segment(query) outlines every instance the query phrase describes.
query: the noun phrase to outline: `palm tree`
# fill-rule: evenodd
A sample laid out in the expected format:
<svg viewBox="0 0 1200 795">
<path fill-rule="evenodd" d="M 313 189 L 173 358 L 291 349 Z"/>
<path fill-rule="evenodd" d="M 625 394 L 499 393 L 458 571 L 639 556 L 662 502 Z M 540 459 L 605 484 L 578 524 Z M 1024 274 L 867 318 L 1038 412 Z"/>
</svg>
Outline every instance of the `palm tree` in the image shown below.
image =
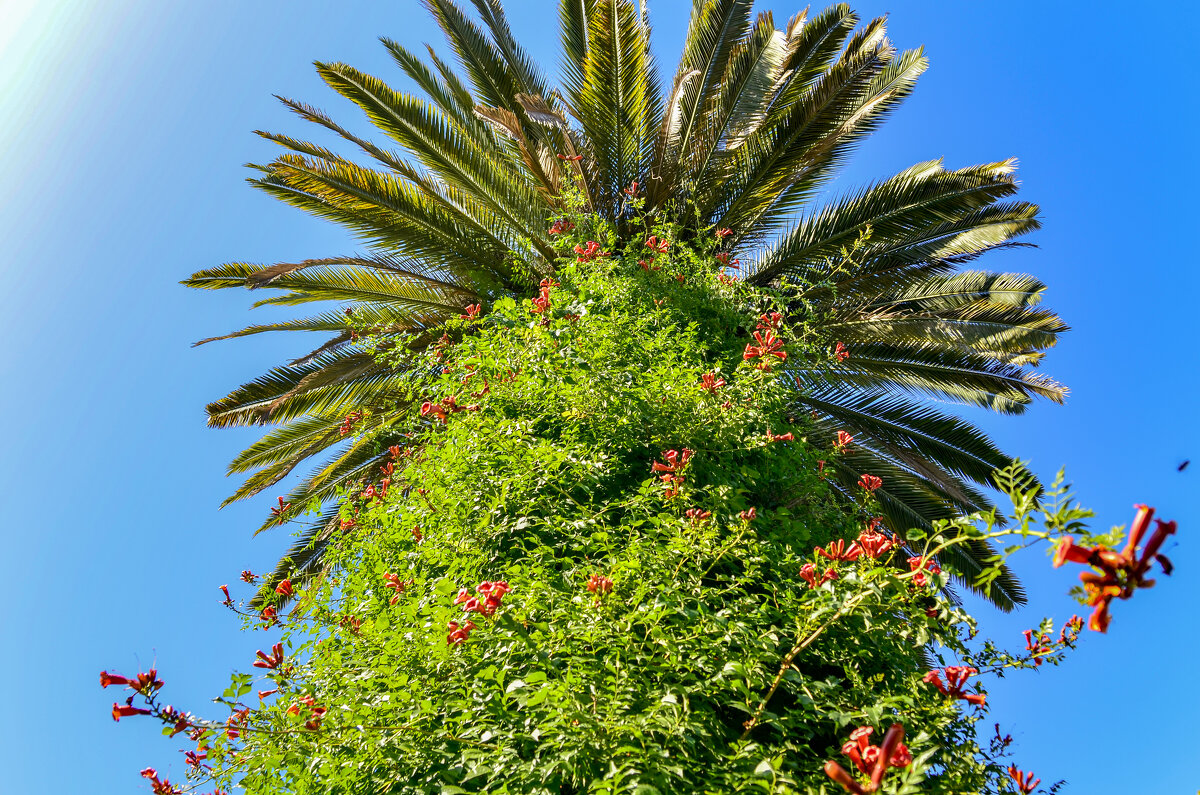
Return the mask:
<svg viewBox="0 0 1200 795">
<path fill-rule="evenodd" d="M 728 227 L 751 284 L 779 287 L 792 296 L 793 319 L 815 324 L 827 345 L 843 342 L 851 354 L 837 369 L 793 370 L 796 412 L 809 412 L 826 431 L 847 430 L 857 438 L 851 453 L 839 460 L 834 476 L 849 487 L 864 470 L 881 474 L 887 486 L 878 493 L 892 527 L 922 526 L 959 512 L 987 508 L 992 472 L 1012 462 L 982 432 L 934 404 L 959 403 L 1017 415 L 1038 395 L 1061 403 L 1066 389 L 1029 369 L 1067 326 L 1038 304 L 1045 285 L 1027 275 L 961 270 L 959 266 L 1038 227 L 1037 206 L 1015 200 L 1012 160 L 949 171 L 939 161 L 925 162 L 827 204 L 814 201 L 849 154 L 909 94 L 927 64 L 921 50 L 898 52 L 886 38 L 884 18 L 863 24 L 845 4 L 794 17 L 779 31 L 770 13 L 752 14 L 752 0 L 695 0 L 680 65 L 665 92 L 652 57 L 647 11 L 631 0 L 560 0 L 563 85 L 556 89 L 513 37 L 499 0 L 474 0 L 476 20 L 450 0 L 422 0 L 445 34 L 462 73 L 429 49 L 426 59 L 385 38 L 382 44 L 424 97 L 402 93 L 344 63 L 316 64 L 327 85 L 360 107 L 390 142 L 364 140 L 308 104 L 280 98 L 294 113 L 354 145 L 357 159 L 287 135 L 259 132 L 286 150 L 250 180 L 259 189 L 355 232 L 370 253 L 268 265 L 237 262 L 196 273 L 183 283 L 206 289 L 241 287 L 276 291 L 259 305 L 339 304 L 343 307 L 279 323 L 251 326 L 215 340 L 273 331 L 312 331 L 327 335 L 313 353 L 273 369 L 208 407 L 210 426 L 274 426 L 230 464 L 230 472 L 252 473 L 230 502 L 270 489 L 309 458 L 323 454 L 320 464 L 290 491 L 285 519 L 314 501 L 333 506 L 305 532 L 274 574 L 305 577 L 318 570 L 323 546 L 337 531 L 335 496 L 340 485 L 375 471 L 389 442 L 388 427 L 409 410 L 402 396 L 410 373 L 384 365 L 356 343 L 343 311 L 382 338 L 418 349 L 437 338 L 439 324 L 476 301 L 531 294 L 555 263 L 546 221 L 564 208 L 564 186 L 579 184 L 587 207 L 622 228 L 621 189 L 635 181 L 645 186 L 646 210 L 682 223 L 693 236 Z M 1024 599 L 1019 583 L 1009 575 L 990 594 L 1005 609 Z M 991 553 L 982 544 L 953 562 L 967 574 Z M 352 435 L 340 431 L 348 413 L 365 410 Z"/>
</svg>

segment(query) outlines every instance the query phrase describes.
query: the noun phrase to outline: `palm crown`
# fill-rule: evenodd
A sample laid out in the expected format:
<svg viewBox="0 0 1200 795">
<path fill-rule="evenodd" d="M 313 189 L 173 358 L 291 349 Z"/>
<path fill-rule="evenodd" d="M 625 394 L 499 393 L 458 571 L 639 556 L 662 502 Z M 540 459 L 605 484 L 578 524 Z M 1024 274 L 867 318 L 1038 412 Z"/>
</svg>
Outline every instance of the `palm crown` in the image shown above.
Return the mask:
<svg viewBox="0 0 1200 795">
<path fill-rule="evenodd" d="M 839 367 L 812 372 L 794 366 L 795 411 L 810 413 L 820 428 L 851 432 L 856 444 L 833 464 L 832 476 L 849 485 L 863 472 L 879 473 L 887 486 L 877 492 L 891 526 L 902 529 L 989 505 L 979 487 L 1010 460 L 979 430 L 933 405 L 945 401 L 1019 414 L 1037 395 L 1061 402 L 1066 389 L 1029 369 L 1066 327 L 1055 314 L 1037 307 L 1044 285 L 1027 275 L 960 270 L 959 266 L 1038 227 L 1036 206 L 1015 200 L 1012 160 L 950 171 L 929 161 L 819 207 L 813 201 L 849 153 L 908 95 L 927 63 L 920 50 L 898 52 L 886 38 L 883 18 L 862 24 L 845 4 L 793 18 L 780 31 L 769 13 L 753 15 L 750 0 L 695 0 L 679 68 L 668 85 L 657 77 L 645 10 L 629 0 L 561 0 L 562 86 L 555 89 L 513 37 L 498 0 L 474 0 L 476 20 L 450 0 L 423 0 L 448 38 L 463 75 L 431 50 L 424 59 L 386 38 L 383 45 L 425 97 L 404 94 L 343 63 L 317 63 L 324 82 L 360 107 L 390 143 L 360 138 L 314 107 L 280 98 L 294 112 L 355 146 L 358 159 L 283 134 L 259 133 L 285 148 L 251 183 L 286 202 L 348 227 L 368 244 L 370 253 L 270 265 L 236 262 L 196 273 L 183 283 L 204 288 L 246 287 L 278 291 L 259 304 L 343 303 L 345 307 L 279 323 L 252 326 L 217 339 L 274 331 L 314 331 L 332 335 L 307 356 L 275 368 L 208 407 L 210 426 L 275 425 L 231 463 L 230 472 L 253 472 L 229 501 L 258 494 L 319 453 L 325 459 L 286 496 L 285 518 L 315 500 L 330 504 L 341 486 L 379 468 L 387 426 L 411 409 L 400 397 L 409 374 L 356 345 L 343 311 L 374 333 L 420 347 L 438 338 L 438 324 L 476 302 L 533 293 L 556 259 L 546 221 L 564 208 L 566 187 L 577 186 L 587 208 L 621 227 L 628 209 L 621 190 L 637 181 L 644 191 L 646 211 L 672 219 L 694 236 L 725 227 L 750 284 L 775 286 L 793 297 L 793 315 L 852 353 Z M 311 574 L 338 525 L 333 506 L 302 536 L 274 576 Z M 990 595 L 1003 608 L 1023 599 L 1019 584 L 1010 575 Z M 966 574 L 991 552 L 981 544 L 954 561 Z M 346 415 L 366 409 L 347 435 Z"/>
</svg>

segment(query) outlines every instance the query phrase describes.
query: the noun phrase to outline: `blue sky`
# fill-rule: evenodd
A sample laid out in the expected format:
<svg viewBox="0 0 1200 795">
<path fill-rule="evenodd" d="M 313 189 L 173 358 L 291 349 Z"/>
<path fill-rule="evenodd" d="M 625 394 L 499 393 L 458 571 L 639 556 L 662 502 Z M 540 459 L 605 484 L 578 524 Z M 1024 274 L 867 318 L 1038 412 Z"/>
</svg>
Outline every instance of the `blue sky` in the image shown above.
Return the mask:
<svg viewBox="0 0 1200 795">
<path fill-rule="evenodd" d="M 354 110 L 323 87 L 310 66 L 313 59 L 342 60 L 402 84 L 376 39 L 383 34 L 411 46 L 441 41 L 415 0 L 162 3 L 145 0 L 5 0 L 0 9 L 0 356 L 0 415 L 9 417 L 0 473 L 10 495 L 0 623 L 12 692 L 0 739 L 5 792 L 148 792 L 137 771 L 149 764 L 182 779 L 182 759 L 149 723 L 112 722 L 96 675 L 103 668 L 131 673 L 156 661 L 175 705 L 198 710 L 265 642 L 263 635 L 243 635 L 220 607 L 217 588 L 244 568 L 267 569 L 289 542 L 282 533 L 249 538 L 271 498 L 216 510 L 235 483 L 223 477 L 225 463 L 257 434 L 206 429 L 202 406 L 278 361 L 305 351 L 308 340 L 264 337 L 191 349 L 191 341 L 271 317 L 242 295 L 188 291 L 177 282 L 197 269 L 232 260 L 276 261 L 356 251 L 346 234 L 247 188 L 243 163 L 269 158 L 273 150 L 251 130 L 303 131 L 270 95 L 287 94 L 353 120 Z M 1195 329 L 1194 199 L 1186 184 L 1198 169 L 1192 33 L 1200 22 L 1200 5 L 1176 1 L 1149 10 L 1116 3 L 872 2 L 855 5 L 865 17 L 888 12 L 892 37 L 902 48 L 925 44 L 932 64 L 913 97 L 858 155 L 830 195 L 935 156 L 954 166 L 1018 156 L 1024 198 L 1042 204 L 1045 228 L 1033 238 L 1040 248 L 1003 252 L 983 265 L 1035 273 L 1050 285 L 1047 300 L 1074 328 L 1042 366 L 1073 389 L 1067 406 L 1039 405 L 1022 418 L 978 418 L 1004 445 L 1047 475 L 1063 465 L 1102 525 L 1128 523 L 1134 502 L 1149 502 L 1180 522 L 1175 577 L 1117 607 L 1108 636 L 1089 633 L 1068 664 L 992 684 L 993 718 L 1018 739 L 1018 763 L 1048 781 L 1067 779 L 1071 793 L 1190 793 L 1196 790 L 1194 712 L 1200 701 L 1194 669 L 1200 572 L 1196 478 L 1200 476 Z M 1069 617 L 1071 575 L 1034 556 L 1019 563 L 1032 605 L 1013 617 L 982 609 L 984 630 L 1013 644 L 1044 614 Z M 549 0 L 508 2 L 516 31 L 548 68 L 558 63 Z M 688 3 L 651 0 L 659 59 L 671 69 L 679 51 Z M 781 25 L 800 5 L 767 3 Z M 1175 466 L 1189 456 L 1198 462 L 1181 474 Z"/>
</svg>

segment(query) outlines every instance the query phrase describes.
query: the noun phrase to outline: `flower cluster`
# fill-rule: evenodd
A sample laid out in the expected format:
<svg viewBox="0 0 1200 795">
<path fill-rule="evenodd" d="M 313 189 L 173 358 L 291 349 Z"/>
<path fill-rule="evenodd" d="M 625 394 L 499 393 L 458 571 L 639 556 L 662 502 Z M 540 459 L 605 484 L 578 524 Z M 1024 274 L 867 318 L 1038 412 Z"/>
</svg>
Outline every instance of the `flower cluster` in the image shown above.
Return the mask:
<svg viewBox="0 0 1200 795">
<path fill-rule="evenodd" d="M 840 341 L 836 343 L 834 351 L 834 356 L 838 362 L 842 362 L 849 358 L 849 353 L 847 347 Z"/>
<path fill-rule="evenodd" d="M 768 357 L 775 357 L 781 361 L 786 360 L 788 354 L 782 350 L 784 344 L 782 340 L 777 337 L 771 329 L 755 331 L 753 336 L 757 344 L 747 344 L 743 356 L 743 360 L 748 361 L 755 358 L 763 359 L 755 366 L 759 369 L 766 371 L 771 369 L 774 364 Z"/>
<path fill-rule="evenodd" d="M 282 664 L 284 660 L 284 655 L 283 648 L 281 643 L 275 643 L 272 647 L 272 653 L 269 655 L 260 650 L 255 653 L 258 659 L 253 662 L 254 667 L 269 669 L 278 669 Z"/>
<path fill-rule="evenodd" d="M 479 411 L 481 407 L 477 404 L 462 406 L 458 404 L 454 396 L 449 396 L 437 402 L 425 401 L 420 408 L 420 415 L 425 416 L 432 415 L 444 424 L 448 421 L 448 417 L 452 414 L 464 411 Z"/>
<path fill-rule="evenodd" d="M 148 696 L 156 692 L 164 686 L 164 682 L 158 679 L 156 670 L 152 668 L 147 672 L 140 673 L 132 679 L 116 674 L 111 674 L 106 671 L 100 672 L 100 683 L 103 689 L 111 685 L 128 687 L 138 693 Z"/>
<path fill-rule="evenodd" d="M 345 416 L 342 423 L 339 427 L 339 435 L 346 436 L 353 432 L 353 426 L 363 418 L 363 411 L 355 411 Z"/>
<path fill-rule="evenodd" d="M 924 676 L 922 681 L 934 685 L 942 695 L 964 700 L 975 706 L 984 706 L 986 702 L 985 694 L 969 693 L 964 693 L 963 688 L 970 677 L 979 673 L 975 667 L 961 666 L 948 666 L 943 669 L 946 680 L 944 684 L 940 673 L 936 670 L 931 670 Z"/>
<path fill-rule="evenodd" d="M 885 734 L 880 746 L 871 745 L 868 740 L 874 729 L 868 726 L 861 727 L 852 732 L 849 741 L 843 745 L 842 752 L 850 758 L 861 773 L 870 777 L 868 783 L 864 786 L 857 781 L 837 762 L 830 760 L 824 766 L 825 774 L 848 792 L 858 795 L 877 792 L 882 785 L 882 779 L 889 768 L 903 768 L 912 763 L 911 753 L 903 743 L 904 727 L 900 724 L 893 724 Z"/>
<path fill-rule="evenodd" d="M 614 585 L 613 581 L 609 578 L 605 576 L 597 574 L 592 574 L 589 579 L 587 584 L 587 588 L 589 592 L 597 594 L 597 596 L 602 596 L 611 593 Z"/>
<path fill-rule="evenodd" d="M 1032 772 L 1026 773 L 1020 770 L 1014 765 L 1010 765 L 1007 771 L 1010 777 L 1015 781 L 1019 791 L 1025 795 L 1033 793 L 1042 780 L 1039 778 L 1035 780 Z"/>
<path fill-rule="evenodd" d="M 1172 562 L 1158 551 L 1162 545 L 1176 530 L 1176 522 L 1156 520 L 1156 527 L 1139 558 L 1138 549 L 1153 517 L 1154 509 L 1144 505 L 1136 505 L 1137 512 L 1124 549 L 1120 554 L 1101 545 L 1090 548 L 1078 545 L 1068 536 L 1059 539 L 1053 565 L 1058 568 L 1067 562 L 1087 564 L 1098 571 L 1080 574 L 1088 599 L 1088 605 L 1095 608 L 1088 622 L 1089 629 L 1104 633 L 1110 622 L 1109 608 L 1114 598 L 1129 599 L 1136 589 L 1152 587 L 1155 581 L 1146 577 L 1153 563 L 1157 561 L 1165 574 L 1170 575 L 1173 570 Z"/>
<path fill-rule="evenodd" d="M 740 262 L 739 259 L 730 260 L 730 254 L 726 252 L 722 252 L 715 255 L 716 260 L 725 268 L 737 269 Z"/>
<path fill-rule="evenodd" d="M 392 573 L 384 574 L 385 588 L 394 590 L 394 594 L 389 601 L 389 605 L 395 605 L 399 600 L 401 594 L 403 594 L 410 582 L 401 581 L 399 575 Z"/>
<path fill-rule="evenodd" d="M 469 320 L 474 320 L 479 317 L 481 310 L 481 304 L 477 303 L 475 304 L 468 305 L 464 308 L 465 314 L 459 315 L 460 319 Z"/>
<path fill-rule="evenodd" d="M 316 731 L 320 729 L 321 722 L 327 712 L 327 708 L 316 705 L 314 699 L 310 696 L 301 697 L 298 702 L 291 705 L 287 710 L 287 715 L 298 716 L 304 708 L 308 708 L 308 717 L 304 725 L 307 730 Z"/>
<path fill-rule="evenodd" d="M 858 481 L 859 486 L 868 492 L 873 492 L 882 486 L 882 480 L 880 477 L 865 473 L 863 473 Z"/>
<path fill-rule="evenodd" d="M 692 508 L 685 511 L 685 515 L 691 524 L 700 524 L 710 519 L 712 515 L 712 511 L 707 511 L 696 508 Z"/>
<path fill-rule="evenodd" d="M 456 621 L 448 621 L 447 645 L 457 645 L 468 639 L 470 632 L 478 627 L 472 621 L 468 620 L 465 624 L 461 625 Z"/>
<path fill-rule="evenodd" d="M 725 379 L 719 377 L 716 372 L 706 372 L 701 377 L 701 389 L 715 395 L 718 389 L 726 385 Z"/>
<path fill-rule="evenodd" d="M 557 235 L 567 233 L 573 231 L 575 228 L 575 223 L 568 219 L 557 219 L 548 230 L 549 235 Z"/>
<path fill-rule="evenodd" d="M 531 303 L 530 312 L 539 315 L 544 315 L 551 308 L 550 291 L 553 287 L 559 286 L 559 284 L 550 278 L 542 279 L 539 285 L 540 289 L 539 296 L 530 300 Z M 575 246 L 577 252 L 581 247 Z"/>
<path fill-rule="evenodd" d="M 940 566 L 932 559 L 927 559 L 920 556 L 908 557 L 908 563 L 911 571 L 915 573 L 912 579 L 912 583 L 916 586 L 922 588 L 930 584 L 931 580 L 926 573 L 936 575 L 941 573 Z"/>
<path fill-rule="evenodd" d="M 291 507 L 291 503 L 285 503 L 283 497 L 278 497 L 278 507 L 271 507 L 271 514 L 278 524 L 282 524 L 286 519 L 286 513 Z"/>
<path fill-rule="evenodd" d="M 179 795 L 180 791 L 165 778 L 160 779 L 155 769 L 149 767 L 142 770 L 139 774 L 143 777 L 149 779 L 152 785 L 152 793 L 155 795 Z"/>
<path fill-rule="evenodd" d="M 815 564 L 811 563 L 807 563 L 802 566 L 799 572 L 799 576 L 807 582 L 809 586 L 814 588 L 826 582 L 838 579 L 839 575 L 835 567 L 831 566 L 827 568 L 818 580 L 817 570 Z"/>
<path fill-rule="evenodd" d="M 662 254 L 667 252 L 672 244 L 665 238 L 660 239 L 656 236 L 650 236 L 645 242 L 644 246 L 657 254 Z"/>
<path fill-rule="evenodd" d="M 491 617 L 500 606 L 503 596 L 512 590 L 506 581 L 493 582 L 486 581 L 479 584 L 476 589 L 478 596 L 472 596 L 467 588 L 461 589 L 454 602 L 455 606 L 462 603 L 464 612 L 476 612 Z"/>
<path fill-rule="evenodd" d="M 836 435 L 834 445 L 835 451 L 842 453 L 853 441 L 854 437 L 844 431 L 839 430 Z"/>
<path fill-rule="evenodd" d="M 683 451 L 669 450 L 663 452 L 662 457 L 666 463 L 654 462 L 651 471 L 665 473 L 658 477 L 667 486 L 664 495 L 668 500 L 679 494 L 679 487 L 684 481 L 683 472 L 694 452 L 686 447 Z"/>
<path fill-rule="evenodd" d="M 609 252 L 602 251 L 600 245 L 594 241 L 590 241 L 585 245 L 576 244 L 573 248 L 573 250 L 577 256 L 577 261 L 583 263 L 589 262 L 595 259 L 608 256 Z"/>
</svg>

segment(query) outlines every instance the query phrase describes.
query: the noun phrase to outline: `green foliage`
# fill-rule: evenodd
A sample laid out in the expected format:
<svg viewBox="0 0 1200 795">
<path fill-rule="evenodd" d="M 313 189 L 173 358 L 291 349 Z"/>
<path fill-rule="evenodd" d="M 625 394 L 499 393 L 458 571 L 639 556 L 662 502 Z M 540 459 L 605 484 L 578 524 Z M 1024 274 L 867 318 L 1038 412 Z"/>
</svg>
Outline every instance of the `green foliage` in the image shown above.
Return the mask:
<svg viewBox="0 0 1200 795">
<path fill-rule="evenodd" d="M 984 670 L 1032 666 L 1032 659 L 973 642 L 974 622 L 943 592 L 949 575 L 931 572 L 923 585 L 904 558 L 949 559 L 945 551 L 993 537 L 996 514 L 940 523 L 877 557 L 832 563 L 813 549 L 857 536 L 880 505 L 862 488 L 850 499 L 823 474 L 842 455 L 809 419 L 792 411 L 796 387 L 777 359 L 744 355 L 786 293 L 751 289 L 721 277 L 710 243 L 695 247 L 669 242 L 678 230 L 666 224 L 643 230 L 669 246 L 650 260 L 644 243 L 562 260 L 537 302 L 506 297 L 446 323 L 440 341 L 416 351 L 380 334 L 360 342 L 392 370 L 411 374 L 402 397 L 410 409 L 384 427 L 364 418 L 358 445 L 388 462 L 342 494 L 341 528 L 323 550 L 325 573 L 300 593 L 283 625 L 287 659 L 267 675 L 277 693 L 243 714 L 251 683 L 239 674 L 223 697 L 237 724 L 236 738 L 214 723 L 199 733 L 218 783 L 256 793 L 813 793 L 834 791 L 822 770 L 856 726 L 904 722 L 915 763 L 889 774 L 884 792 L 952 793 L 998 787 L 1004 776 L 996 752 L 973 733 L 982 714 L 920 682 L 932 664 L 954 658 Z M 1064 503 L 1061 489 L 1028 500 L 1029 475 L 1014 468 L 1000 477 L 1020 506 L 1016 528 L 1034 538 L 1032 514 L 1053 531 L 1073 529 L 1084 514 Z M 804 345 L 804 331 L 783 338 L 787 360 L 816 369 L 837 366 L 828 349 Z M 556 244 L 566 252 L 584 238 L 620 244 L 607 222 L 576 213 L 576 229 Z M 465 611 L 459 603 L 494 581 L 507 584 L 494 615 Z M 987 590 L 1004 572 L 1000 557 L 985 564 L 975 586 Z M 469 619 L 477 625 L 452 642 Z"/>
</svg>

